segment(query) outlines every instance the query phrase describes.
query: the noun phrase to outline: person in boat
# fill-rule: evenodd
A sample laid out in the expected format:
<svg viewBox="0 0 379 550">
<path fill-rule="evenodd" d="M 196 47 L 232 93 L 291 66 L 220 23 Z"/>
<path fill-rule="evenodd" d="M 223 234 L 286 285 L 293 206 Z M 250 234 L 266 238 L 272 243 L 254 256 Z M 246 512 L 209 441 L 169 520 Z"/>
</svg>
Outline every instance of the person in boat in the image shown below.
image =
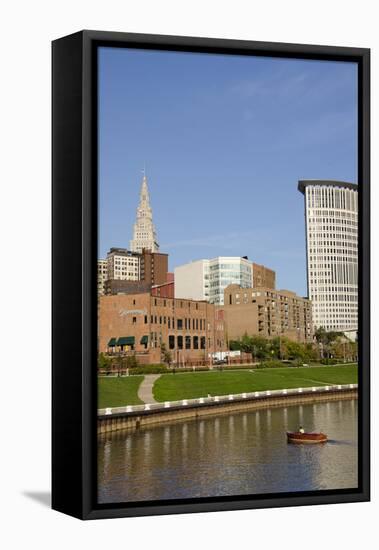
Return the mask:
<svg viewBox="0 0 379 550">
<path fill-rule="evenodd" d="M 301 426 L 300 426 L 298 430 L 298 431 L 300 434 L 304 434 L 305 432 L 304 428 Z"/>
</svg>

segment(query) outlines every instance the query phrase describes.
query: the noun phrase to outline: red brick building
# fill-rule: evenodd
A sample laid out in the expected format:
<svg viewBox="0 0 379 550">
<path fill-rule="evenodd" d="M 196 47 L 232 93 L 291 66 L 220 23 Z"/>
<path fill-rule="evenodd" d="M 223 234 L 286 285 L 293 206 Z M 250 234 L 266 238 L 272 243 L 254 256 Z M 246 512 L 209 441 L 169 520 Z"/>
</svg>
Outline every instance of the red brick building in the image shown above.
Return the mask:
<svg viewBox="0 0 379 550">
<path fill-rule="evenodd" d="M 223 320 L 218 317 L 216 306 L 204 301 L 156 297 L 147 292 L 141 294 L 104 296 L 99 298 L 98 324 L 98 340 L 99 352 L 109 353 L 116 352 L 128 352 L 136 354 L 138 360 L 142 363 L 161 363 L 161 343 L 165 344 L 166 349 L 170 351 L 173 361 L 179 364 L 192 364 L 207 363 L 209 359 L 209 354 L 226 349 L 224 336 L 225 332 Z"/>
</svg>

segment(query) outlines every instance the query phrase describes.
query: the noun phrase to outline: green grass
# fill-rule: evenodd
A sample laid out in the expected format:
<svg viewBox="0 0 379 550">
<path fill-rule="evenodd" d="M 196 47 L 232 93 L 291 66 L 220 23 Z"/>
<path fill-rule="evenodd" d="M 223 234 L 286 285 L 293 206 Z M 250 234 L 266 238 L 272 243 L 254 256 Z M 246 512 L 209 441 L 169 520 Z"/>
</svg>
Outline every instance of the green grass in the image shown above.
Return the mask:
<svg viewBox="0 0 379 550">
<path fill-rule="evenodd" d="M 154 384 L 153 391 L 155 399 L 160 402 L 205 397 L 209 394 L 213 396 L 257 391 L 340 384 L 357 383 L 357 365 L 350 365 L 337 367 L 333 366 L 265 369 L 250 371 L 213 372 L 172 374 L 162 375 Z"/>
<path fill-rule="evenodd" d="M 135 405 L 144 403 L 138 398 L 138 390 L 144 376 L 131 376 L 127 377 L 120 377 L 98 378 L 98 408 L 117 407 L 128 405 Z"/>
</svg>

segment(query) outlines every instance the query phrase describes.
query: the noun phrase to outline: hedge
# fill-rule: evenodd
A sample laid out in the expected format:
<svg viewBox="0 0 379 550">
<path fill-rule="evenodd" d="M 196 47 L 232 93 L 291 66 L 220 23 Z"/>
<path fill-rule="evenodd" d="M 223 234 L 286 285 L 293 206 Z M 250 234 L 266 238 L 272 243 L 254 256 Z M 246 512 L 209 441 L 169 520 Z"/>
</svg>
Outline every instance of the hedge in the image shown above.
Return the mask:
<svg viewBox="0 0 379 550">
<path fill-rule="evenodd" d="M 258 364 L 257 367 L 258 369 L 269 368 L 281 368 L 290 366 L 287 362 L 285 365 L 282 361 L 278 360 L 268 360 L 270 361 L 265 361 Z"/>
<path fill-rule="evenodd" d="M 155 374 L 161 374 L 169 372 L 169 370 L 166 365 L 160 364 L 149 364 L 151 365 L 140 366 L 129 369 L 129 374 L 132 375 Z"/>
</svg>

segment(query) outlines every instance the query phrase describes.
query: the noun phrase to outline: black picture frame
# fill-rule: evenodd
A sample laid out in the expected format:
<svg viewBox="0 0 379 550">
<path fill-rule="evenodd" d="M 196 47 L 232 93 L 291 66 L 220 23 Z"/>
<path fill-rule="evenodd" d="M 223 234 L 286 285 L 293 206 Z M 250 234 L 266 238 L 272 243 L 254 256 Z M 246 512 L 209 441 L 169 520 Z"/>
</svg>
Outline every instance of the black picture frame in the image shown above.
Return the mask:
<svg viewBox="0 0 379 550">
<path fill-rule="evenodd" d="M 52 42 L 52 116 L 53 246 L 52 377 L 52 508 L 81 519 L 113 518 L 118 517 L 291 506 L 367 501 L 370 497 L 370 116 L 370 50 L 359 48 L 292 44 L 94 31 L 85 30 Z M 106 46 L 167 50 L 325 60 L 352 61 L 358 63 L 359 149 L 358 153 L 359 213 L 359 434 L 359 488 L 352 490 L 328 490 L 314 492 L 240 496 L 110 505 L 96 504 L 96 408 L 97 372 L 96 368 L 97 338 L 97 292 L 96 277 L 97 247 L 97 66 L 97 47 Z"/>
</svg>

